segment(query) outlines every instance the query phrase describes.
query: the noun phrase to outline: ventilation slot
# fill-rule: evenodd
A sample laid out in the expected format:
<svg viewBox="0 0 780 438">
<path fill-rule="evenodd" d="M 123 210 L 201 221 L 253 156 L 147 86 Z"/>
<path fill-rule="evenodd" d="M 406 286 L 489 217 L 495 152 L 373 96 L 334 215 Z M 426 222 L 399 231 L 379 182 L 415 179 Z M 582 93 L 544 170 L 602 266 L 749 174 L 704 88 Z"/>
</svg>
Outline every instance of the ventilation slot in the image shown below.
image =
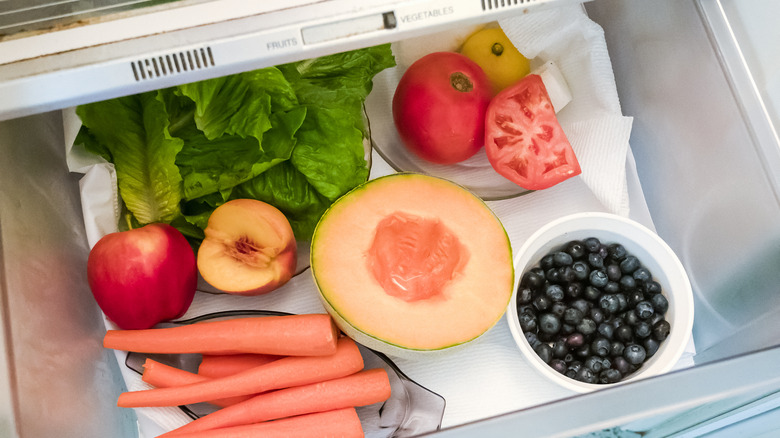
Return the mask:
<svg viewBox="0 0 780 438">
<path fill-rule="evenodd" d="M 213 55 L 210 47 L 204 47 L 190 50 L 147 58 L 131 62 L 132 71 L 136 81 L 141 81 L 179 74 L 185 72 L 199 70 L 215 66 Z"/>
<path fill-rule="evenodd" d="M 537 0 L 480 0 L 482 7 L 483 11 L 496 10 L 509 7 L 513 7 L 521 5 L 525 5 L 533 2 Z"/>
</svg>

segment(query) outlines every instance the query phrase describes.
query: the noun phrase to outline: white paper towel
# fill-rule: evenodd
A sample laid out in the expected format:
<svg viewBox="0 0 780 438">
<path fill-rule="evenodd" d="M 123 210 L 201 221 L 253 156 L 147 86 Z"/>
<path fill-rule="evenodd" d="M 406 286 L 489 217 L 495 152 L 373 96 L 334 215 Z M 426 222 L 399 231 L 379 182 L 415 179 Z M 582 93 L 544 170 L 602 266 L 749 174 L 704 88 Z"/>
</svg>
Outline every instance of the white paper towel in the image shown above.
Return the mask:
<svg viewBox="0 0 780 438">
<path fill-rule="evenodd" d="M 542 61 L 553 60 L 560 68 L 571 88 L 573 99 L 559 114 L 559 120 L 571 142 L 582 168 L 582 174 L 546 190 L 507 200 L 487 202 L 506 226 L 513 248 L 517 248 L 537 229 L 551 220 L 567 214 L 585 211 L 605 211 L 631 217 L 653 229 L 628 145 L 632 120 L 621 113 L 609 57 L 601 28 L 587 18 L 581 5 L 535 11 L 498 22 L 522 54 Z M 524 360 L 513 341 L 505 317 L 481 339 L 454 354 L 429 360 L 394 359 L 400 368 L 411 378 L 444 397 L 447 403 L 442 426 L 448 427 L 551 401 L 572 395 L 569 391 L 547 382 Z M 184 318 L 226 309 L 264 309 L 299 313 L 324 312 L 308 269 L 295 277 L 285 287 L 265 296 L 245 297 L 199 293 Z M 100 160 L 92 162 L 76 149 L 68 151 L 71 170 L 83 173 L 82 192 L 86 226 L 91 245 L 102 235 L 115 229 L 118 218 L 115 178 L 112 167 Z M 138 409 L 141 437 L 149 437 L 187 421 L 187 417 L 175 408 L 167 409 Z M 117 353 L 129 390 L 143 388 L 139 376 L 125 367 L 123 354 Z M 371 178 L 395 171 L 374 152 Z M 692 341 L 678 367 L 690 366 L 695 349 Z M 72 139 L 78 126 L 72 114 L 66 118 Z M 110 321 L 106 321 L 107 328 L 114 328 Z"/>
</svg>

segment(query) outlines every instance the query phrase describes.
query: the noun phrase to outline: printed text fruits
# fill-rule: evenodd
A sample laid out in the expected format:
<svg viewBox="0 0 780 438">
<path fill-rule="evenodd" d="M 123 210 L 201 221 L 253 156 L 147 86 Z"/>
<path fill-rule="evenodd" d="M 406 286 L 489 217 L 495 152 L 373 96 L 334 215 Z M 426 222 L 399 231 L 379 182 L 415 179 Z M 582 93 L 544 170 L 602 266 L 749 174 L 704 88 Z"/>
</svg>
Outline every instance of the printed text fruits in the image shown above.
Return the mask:
<svg viewBox="0 0 780 438">
<path fill-rule="evenodd" d="M 284 284 L 291 278 L 295 271 L 297 249 L 295 237 L 287 219 L 279 210 L 269 204 L 253 199 L 235 199 L 216 208 L 209 218 L 204 239 L 198 251 L 197 260 L 198 268 L 204 280 L 216 288 L 228 293 L 240 295 L 258 295 L 272 291 Z"/>
<path fill-rule="evenodd" d="M 501 90 L 513 84 L 530 73 L 530 61 L 518 51 L 509 39 L 500 28 L 488 28 L 476 32 L 468 38 L 461 48 L 460 52 L 474 61 L 484 70 L 493 87 L 493 92 L 497 93 Z"/>
<path fill-rule="evenodd" d="M 88 282 L 96 301 L 107 317 L 123 329 L 143 329 L 152 327 L 159 322 L 176 318 L 184 314 L 192 302 L 196 288 L 197 272 L 194 252 L 182 234 L 171 226 L 164 224 L 150 224 L 138 229 L 108 234 L 98 241 L 90 253 L 87 266 Z"/>
<path fill-rule="evenodd" d="M 484 119 L 486 108 L 492 95 L 490 83 L 480 67 L 462 54 L 451 52 L 434 52 L 419 59 L 407 69 L 399 82 L 393 97 L 392 109 L 395 126 L 404 145 L 412 152 L 424 160 L 440 164 L 452 164 L 463 161 L 474 155 L 482 147 L 484 140 Z"/>
</svg>

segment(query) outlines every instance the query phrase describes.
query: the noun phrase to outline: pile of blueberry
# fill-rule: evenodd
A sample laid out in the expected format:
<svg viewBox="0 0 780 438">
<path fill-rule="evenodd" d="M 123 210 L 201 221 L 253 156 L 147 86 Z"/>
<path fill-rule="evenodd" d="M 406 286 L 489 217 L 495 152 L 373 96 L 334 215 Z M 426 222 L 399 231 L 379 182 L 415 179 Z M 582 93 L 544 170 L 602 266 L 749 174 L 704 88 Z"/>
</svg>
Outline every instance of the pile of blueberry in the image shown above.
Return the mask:
<svg viewBox="0 0 780 438">
<path fill-rule="evenodd" d="M 527 340 L 540 358 L 552 368 L 568 377 L 582 382 L 607 384 L 618 382 L 635 371 L 658 351 L 659 345 L 669 336 L 670 324 L 665 318 L 669 304 L 658 283 L 647 268 L 620 243 L 603 243 L 594 236 L 583 240 L 573 240 L 544 256 L 538 265 L 524 273 L 518 288 L 516 302 L 519 322 Z"/>
</svg>

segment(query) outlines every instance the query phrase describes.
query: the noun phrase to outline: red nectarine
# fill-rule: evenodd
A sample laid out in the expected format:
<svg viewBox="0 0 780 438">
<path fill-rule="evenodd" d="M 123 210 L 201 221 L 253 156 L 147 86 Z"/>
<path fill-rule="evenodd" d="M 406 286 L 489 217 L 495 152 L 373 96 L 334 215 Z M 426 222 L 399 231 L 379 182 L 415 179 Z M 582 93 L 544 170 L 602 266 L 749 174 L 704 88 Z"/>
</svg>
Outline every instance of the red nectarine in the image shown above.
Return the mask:
<svg viewBox="0 0 780 438">
<path fill-rule="evenodd" d="M 227 293 L 242 295 L 257 295 L 271 292 L 289 281 L 295 272 L 297 260 L 297 243 L 291 227 L 283 213 L 271 205 L 255 199 L 235 199 L 227 202 L 216 208 L 210 216 L 203 241 L 197 253 L 197 265 L 203 279 L 212 286 Z"/>
</svg>

